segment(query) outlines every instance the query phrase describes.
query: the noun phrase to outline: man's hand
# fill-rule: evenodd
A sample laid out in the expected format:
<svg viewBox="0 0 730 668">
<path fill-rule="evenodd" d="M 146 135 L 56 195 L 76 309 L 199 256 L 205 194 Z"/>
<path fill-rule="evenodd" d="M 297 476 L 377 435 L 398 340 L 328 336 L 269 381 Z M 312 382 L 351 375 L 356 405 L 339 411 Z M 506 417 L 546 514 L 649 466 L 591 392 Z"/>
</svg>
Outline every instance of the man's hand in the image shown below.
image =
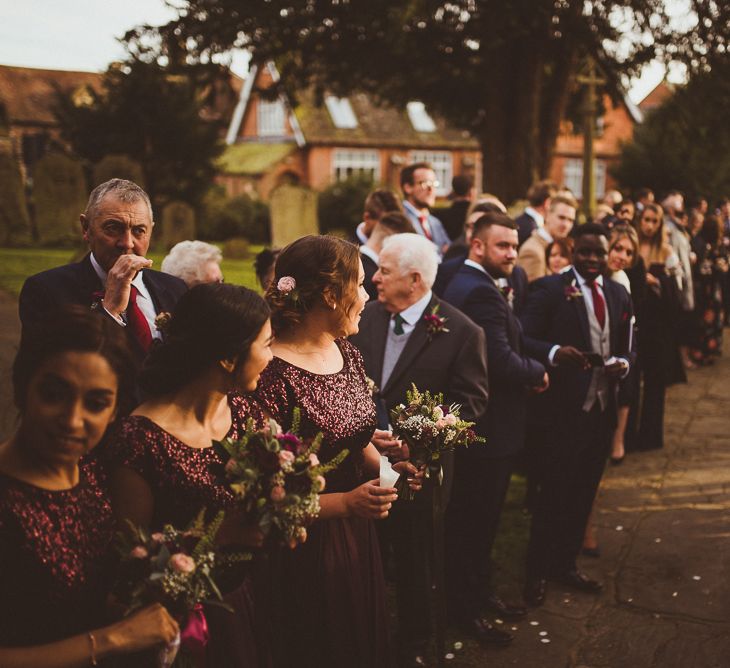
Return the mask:
<svg viewBox="0 0 730 668">
<path fill-rule="evenodd" d="M 545 372 L 542 380 L 541 384 L 530 387 L 532 393 L 537 394 L 543 393 L 545 391 L 549 388 L 549 377 L 547 372 Z"/>
<path fill-rule="evenodd" d="M 617 359 L 617 360 L 608 365 L 604 366 L 604 371 L 609 378 L 621 378 L 624 374 L 628 368 L 628 364 L 623 359 Z"/>
<path fill-rule="evenodd" d="M 371 439 L 371 441 L 378 451 L 392 460 L 404 460 L 403 445 L 401 441 L 393 437 L 392 432 L 383 430 L 376 429 Z"/>
<path fill-rule="evenodd" d="M 585 370 L 589 370 L 591 367 L 587 358 L 578 350 L 571 346 L 561 346 L 556 352 L 553 360 L 556 365 L 561 366 L 573 366 Z"/>
<path fill-rule="evenodd" d="M 105 309 L 115 316 L 120 316 L 128 307 L 131 283 L 138 272 L 143 269 L 152 266 L 152 260 L 133 254 L 120 255 L 108 273 L 103 303 Z"/>
</svg>

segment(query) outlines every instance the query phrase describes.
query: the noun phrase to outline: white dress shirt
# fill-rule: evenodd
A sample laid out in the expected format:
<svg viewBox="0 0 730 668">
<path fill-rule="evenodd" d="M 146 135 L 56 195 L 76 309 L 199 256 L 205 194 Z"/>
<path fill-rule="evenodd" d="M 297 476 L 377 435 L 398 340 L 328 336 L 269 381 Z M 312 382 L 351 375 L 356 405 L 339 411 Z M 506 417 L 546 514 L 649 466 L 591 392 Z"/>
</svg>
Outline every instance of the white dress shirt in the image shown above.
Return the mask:
<svg viewBox="0 0 730 668">
<path fill-rule="evenodd" d="M 416 302 L 404 310 L 399 313 L 403 321 L 402 326 L 404 334 L 410 334 L 413 330 L 425 311 L 432 298 L 432 291 L 429 290 L 427 294 Z M 394 315 L 392 316 L 389 325 L 392 331 L 395 327 Z"/>
</svg>

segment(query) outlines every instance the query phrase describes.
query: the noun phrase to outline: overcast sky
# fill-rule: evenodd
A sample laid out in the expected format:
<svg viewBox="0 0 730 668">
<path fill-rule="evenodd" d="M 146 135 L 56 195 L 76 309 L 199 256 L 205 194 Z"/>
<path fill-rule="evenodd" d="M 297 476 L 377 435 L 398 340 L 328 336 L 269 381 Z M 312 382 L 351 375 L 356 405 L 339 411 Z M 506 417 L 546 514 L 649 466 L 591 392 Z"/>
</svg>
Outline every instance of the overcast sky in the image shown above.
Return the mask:
<svg viewBox="0 0 730 668">
<path fill-rule="evenodd" d="M 0 0 L 0 64 L 55 69 L 101 71 L 111 62 L 124 56 L 124 50 L 117 40 L 130 28 L 141 23 L 162 24 L 174 16 L 174 11 L 165 6 L 164 0 Z M 665 71 L 662 66 L 655 64 L 647 67 L 640 80 L 631 85 L 630 96 L 637 103 L 660 82 Z M 233 70 L 241 76 L 246 72 L 246 60 L 243 54 L 237 54 L 233 60 Z"/>
</svg>

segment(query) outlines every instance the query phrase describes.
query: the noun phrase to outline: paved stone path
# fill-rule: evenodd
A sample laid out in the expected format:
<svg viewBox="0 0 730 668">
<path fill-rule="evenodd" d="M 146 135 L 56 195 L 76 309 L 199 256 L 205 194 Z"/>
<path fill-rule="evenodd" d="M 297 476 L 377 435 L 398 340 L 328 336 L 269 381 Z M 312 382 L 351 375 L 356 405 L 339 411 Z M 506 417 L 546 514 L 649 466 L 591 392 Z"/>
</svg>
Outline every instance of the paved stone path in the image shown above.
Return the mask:
<svg viewBox="0 0 730 668">
<path fill-rule="evenodd" d="M 730 356 L 713 367 L 691 372 L 689 383 L 669 390 L 666 421 L 666 445 L 663 451 L 629 455 L 622 466 L 609 468 L 601 490 L 597 518 L 602 555 L 599 559 L 583 559 L 582 568 L 605 582 L 606 588 L 599 597 L 570 593 L 553 584 L 546 605 L 515 626 L 515 643 L 504 650 L 482 650 L 471 643 L 446 665 L 456 668 L 465 666 L 547 668 L 725 668 L 730 667 Z M 0 292 L 0 439 L 10 434 L 15 413 L 11 401 L 10 368 L 17 344 L 19 328 L 16 300 Z"/>
</svg>

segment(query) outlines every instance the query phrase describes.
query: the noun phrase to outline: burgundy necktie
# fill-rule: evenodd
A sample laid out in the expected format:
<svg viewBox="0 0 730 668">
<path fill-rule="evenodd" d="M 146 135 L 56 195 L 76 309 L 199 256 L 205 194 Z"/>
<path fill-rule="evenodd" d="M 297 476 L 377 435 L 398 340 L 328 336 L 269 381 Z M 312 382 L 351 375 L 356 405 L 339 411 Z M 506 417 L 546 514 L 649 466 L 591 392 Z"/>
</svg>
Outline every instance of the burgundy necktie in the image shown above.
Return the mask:
<svg viewBox="0 0 730 668">
<path fill-rule="evenodd" d="M 602 330 L 605 325 L 605 301 L 598 288 L 595 281 L 590 283 L 590 287 L 593 300 L 593 305 L 595 316 Z"/>
<path fill-rule="evenodd" d="M 427 222 L 428 216 L 422 213 L 419 217 L 419 221 L 422 229 L 425 236 L 428 240 L 432 241 L 432 235 L 428 226 Z"/>
<path fill-rule="evenodd" d="M 150 327 L 143 313 L 137 303 L 137 299 L 139 292 L 135 286 L 131 284 L 129 302 L 126 313 L 127 319 L 127 325 L 131 330 L 133 336 L 145 352 L 149 351 L 152 341 L 152 335 Z"/>
</svg>

